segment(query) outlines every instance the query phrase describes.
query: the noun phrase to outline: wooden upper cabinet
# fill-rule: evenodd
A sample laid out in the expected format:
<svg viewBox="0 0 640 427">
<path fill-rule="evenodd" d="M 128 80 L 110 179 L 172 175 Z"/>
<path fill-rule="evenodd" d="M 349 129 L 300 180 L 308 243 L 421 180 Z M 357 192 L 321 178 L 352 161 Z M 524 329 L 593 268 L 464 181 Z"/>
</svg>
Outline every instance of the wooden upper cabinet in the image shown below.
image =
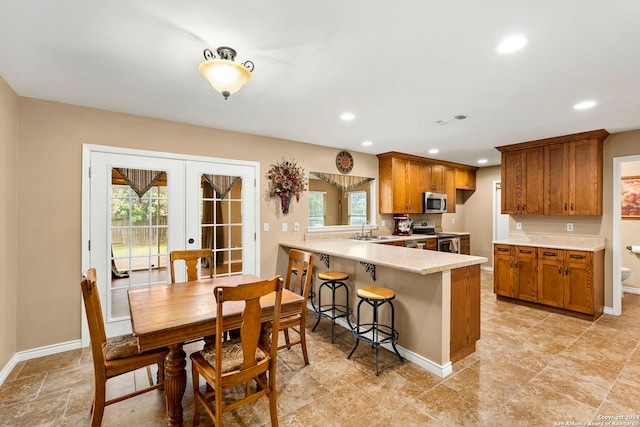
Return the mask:
<svg viewBox="0 0 640 427">
<path fill-rule="evenodd" d="M 543 173 L 542 173 L 544 154 L 542 147 L 502 152 L 502 174 L 501 178 L 502 186 L 502 213 L 515 215 L 524 214 L 543 214 Z"/>
<path fill-rule="evenodd" d="M 496 148 L 502 152 L 502 213 L 509 214 L 584 215 L 602 215 L 602 142 L 609 134 L 604 129 L 587 132 L 499 147 Z"/>
<path fill-rule="evenodd" d="M 448 213 L 454 213 L 456 204 L 455 191 L 455 168 L 468 169 L 473 175 L 474 183 L 476 167 L 447 162 L 436 163 L 431 159 L 395 152 L 377 154 L 379 161 L 379 213 L 385 214 L 394 213 L 422 213 L 423 207 L 423 192 L 430 192 L 446 193 L 448 197 Z"/>
<path fill-rule="evenodd" d="M 380 193 L 379 208 L 380 213 L 422 213 L 422 194 L 425 190 L 425 176 L 422 164 L 401 158 L 390 157 L 388 158 L 380 159 L 379 166 Z"/>
<path fill-rule="evenodd" d="M 428 164 L 425 168 L 426 172 L 429 177 L 428 188 L 426 191 L 437 193 L 446 193 L 445 182 L 445 166 L 438 164 Z"/>
<path fill-rule="evenodd" d="M 475 171 L 465 169 L 457 168 L 455 170 L 455 188 L 465 190 L 476 190 L 476 176 Z"/>
</svg>

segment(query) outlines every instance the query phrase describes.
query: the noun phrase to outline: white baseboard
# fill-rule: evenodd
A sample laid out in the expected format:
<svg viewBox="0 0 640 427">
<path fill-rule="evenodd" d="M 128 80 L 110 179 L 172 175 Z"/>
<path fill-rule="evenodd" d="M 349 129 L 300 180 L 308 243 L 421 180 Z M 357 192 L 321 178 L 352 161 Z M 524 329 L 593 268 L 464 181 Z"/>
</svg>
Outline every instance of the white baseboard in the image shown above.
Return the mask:
<svg viewBox="0 0 640 427">
<path fill-rule="evenodd" d="M 640 294 L 640 288 L 638 288 L 627 286 L 623 286 L 622 289 L 623 292 L 633 294 Z"/>
<path fill-rule="evenodd" d="M 18 362 L 45 356 L 59 353 L 71 350 L 82 348 L 81 343 L 81 339 L 67 342 L 51 345 L 29 350 L 22 351 L 15 354 L 3 368 L 0 372 L 0 385 L 2 385 L 13 369 L 14 369 Z"/>
<path fill-rule="evenodd" d="M 605 306 L 603 309 L 603 313 L 605 314 L 614 315 L 613 307 L 609 307 Z"/>
<path fill-rule="evenodd" d="M 493 272 L 493 267 L 491 266 L 481 266 L 481 270 L 487 271 L 489 272 Z"/>
</svg>

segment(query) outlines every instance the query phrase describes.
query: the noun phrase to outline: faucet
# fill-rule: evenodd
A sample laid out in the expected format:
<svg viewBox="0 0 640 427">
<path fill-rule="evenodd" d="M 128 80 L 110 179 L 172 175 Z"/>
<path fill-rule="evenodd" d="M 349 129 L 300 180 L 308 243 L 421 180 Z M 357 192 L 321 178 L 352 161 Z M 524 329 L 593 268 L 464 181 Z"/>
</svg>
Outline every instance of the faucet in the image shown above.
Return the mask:
<svg viewBox="0 0 640 427">
<path fill-rule="evenodd" d="M 369 227 L 368 237 L 372 237 L 372 223 L 368 221 L 364 221 L 363 225 L 362 226 L 361 236 L 365 237 L 368 235 L 365 235 L 364 230 L 366 225 L 367 225 L 368 223 Z"/>
</svg>

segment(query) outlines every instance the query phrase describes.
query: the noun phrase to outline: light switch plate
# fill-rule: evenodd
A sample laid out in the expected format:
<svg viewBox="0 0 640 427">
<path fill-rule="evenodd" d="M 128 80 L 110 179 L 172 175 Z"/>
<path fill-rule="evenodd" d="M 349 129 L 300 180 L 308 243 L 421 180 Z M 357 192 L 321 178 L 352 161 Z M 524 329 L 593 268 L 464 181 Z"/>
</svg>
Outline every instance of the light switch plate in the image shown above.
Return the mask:
<svg viewBox="0 0 640 427">
<path fill-rule="evenodd" d="M 287 232 L 288 230 L 288 223 L 284 222 L 281 227 L 282 227 L 282 232 Z"/>
<path fill-rule="evenodd" d="M 300 230 L 300 223 L 298 222 L 294 222 L 294 232 L 299 232 Z"/>
<path fill-rule="evenodd" d="M 518 230 L 522 230 L 522 224 L 521 222 L 517 222 L 516 225 L 516 229 Z"/>
<path fill-rule="evenodd" d="M 572 232 L 573 230 L 573 223 L 567 223 L 567 231 L 568 231 Z"/>
<path fill-rule="evenodd" d="M 263 225 L 263 230 L 264 232 L 268 232 L 269 230 L 269 223 L 266 223 L 266 221 Z"/>
</svg>

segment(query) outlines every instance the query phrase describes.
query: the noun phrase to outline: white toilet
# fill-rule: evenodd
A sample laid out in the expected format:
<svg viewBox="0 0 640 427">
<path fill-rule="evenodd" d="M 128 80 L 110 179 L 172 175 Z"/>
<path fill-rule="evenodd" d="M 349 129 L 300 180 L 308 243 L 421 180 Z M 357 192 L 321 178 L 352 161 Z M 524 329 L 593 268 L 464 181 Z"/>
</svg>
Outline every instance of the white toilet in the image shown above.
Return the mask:
<svg viewBox="0 0 640 427">
<path fill-rule="evenodd" d="M 621 281 L 623 282 L 630 276 L 631 272 L 631 271 L 629 268 L 621 267 Z"/>
</svg>

